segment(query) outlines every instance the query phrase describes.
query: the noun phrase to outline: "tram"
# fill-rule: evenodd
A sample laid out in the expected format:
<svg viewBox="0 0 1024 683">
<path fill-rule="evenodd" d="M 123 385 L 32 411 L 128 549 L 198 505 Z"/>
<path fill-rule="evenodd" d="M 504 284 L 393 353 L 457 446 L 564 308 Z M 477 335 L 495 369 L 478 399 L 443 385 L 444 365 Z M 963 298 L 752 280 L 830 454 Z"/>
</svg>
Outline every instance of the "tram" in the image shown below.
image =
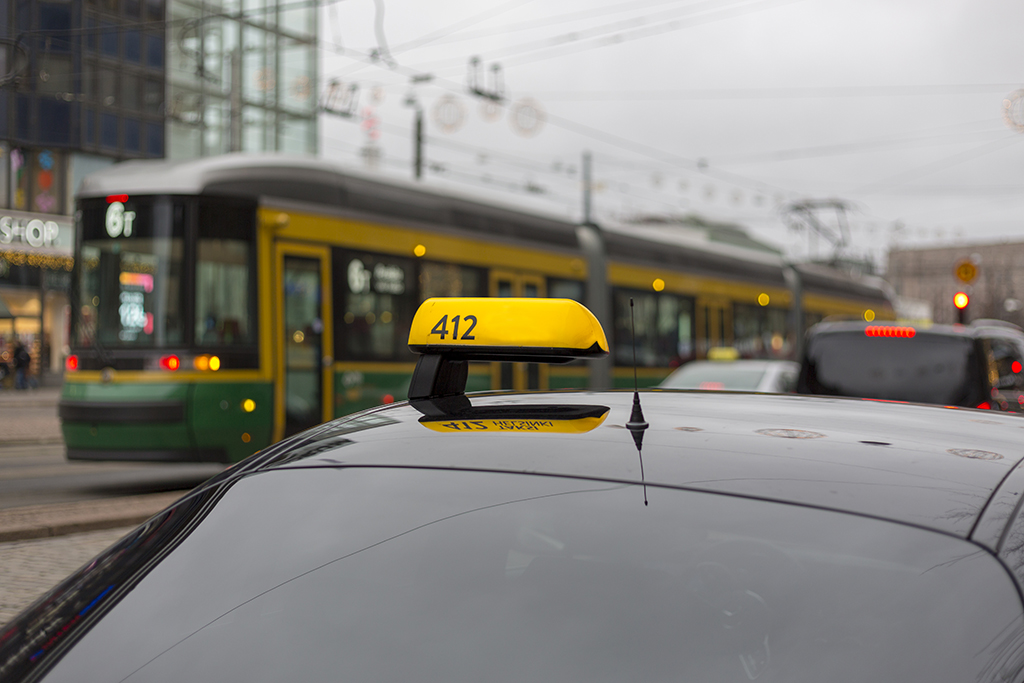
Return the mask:
<svg viewBox="0 0 1024 683">
<path fill-rule="evenodd" d="M 467 390 L 632 386 L 631 298 L 639 383 L 656 384 L 676 366 L 726 345 L 749 357 L 791 356 L 807 325 L 833 314 L 893 318 L 892 306 L 881 288 L 817 266 L 786 267 L 778 255 L 683 239 L 630 225 L 585 226 L 404 184 L 361 177 L 323 160 L 276 155 L 229 155 L 186 161 L 131 161 L 88 176 L 77 193 L 75 264 L 72 289 L 71 347 L 59 410 L 69 459 L 235 462 L 291 434 L 356 410 L 404 399 L 415 361 L 406 340 L 413 313 L 425 298 L 443 296 L 565 297 L 588 303 L 610 333 L 610 359 L 551 367 L 532 364 L 482 363 L 471 367 Z"/>
</svg>

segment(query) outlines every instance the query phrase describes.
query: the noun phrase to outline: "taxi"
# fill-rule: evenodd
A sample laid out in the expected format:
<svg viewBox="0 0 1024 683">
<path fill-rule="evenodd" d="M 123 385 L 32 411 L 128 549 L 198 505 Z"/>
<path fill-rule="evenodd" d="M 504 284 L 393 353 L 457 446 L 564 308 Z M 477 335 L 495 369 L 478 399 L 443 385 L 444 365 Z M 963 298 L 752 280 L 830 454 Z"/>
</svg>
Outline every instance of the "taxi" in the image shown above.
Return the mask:
<svg viewBox="0 0 1024 683">
<path fill-rule="evenodd" d="M 269 447 L 198 487 L 123 538 L 0 629 L 0 681 L 435 681 L 440 683 L 494 681 L 1024 681 L 1024 452 L 1020 418 L 974 410 L 841 398 L 658 390 L 636 391 L 465 394 L 468 362 L 561 362 L 607 354 L 606 334 L 588 309 L 568 300 L 450 298 L 426 300 L 413 320 L 408 343 L 419 355 L 408 401 L 339 418 Z"/>
</svg>

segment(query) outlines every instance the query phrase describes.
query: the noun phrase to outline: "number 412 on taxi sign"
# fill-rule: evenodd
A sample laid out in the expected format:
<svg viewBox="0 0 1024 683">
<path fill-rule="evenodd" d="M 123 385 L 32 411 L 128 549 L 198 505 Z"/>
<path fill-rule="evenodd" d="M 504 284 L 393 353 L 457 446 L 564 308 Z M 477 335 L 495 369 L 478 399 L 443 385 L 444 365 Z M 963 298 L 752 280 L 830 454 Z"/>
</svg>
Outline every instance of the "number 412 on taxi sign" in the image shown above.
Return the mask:
<svg viewBox="0 0 1024 683">
<path fill-rule="evenodd" d="M 464 330 L 463 335 L 459 338 L 459 330 L 460 316 L 454 316 L 451 321 L 452 325 L 452 340 L 475 340 L 474 336 L 470 334 L 477 324 L 477 318 L 473 315 L 467 315 L 462 318 L 462 323 L 471 323 L 468 328 Z M 447 326 L 448 322 L 448 316 L 444 315 L 434 326 L 431 330 L 431 334 L 436 334 L 440 335 L 440 339 L 444 340 L 448 332 Z"/>
</svg>

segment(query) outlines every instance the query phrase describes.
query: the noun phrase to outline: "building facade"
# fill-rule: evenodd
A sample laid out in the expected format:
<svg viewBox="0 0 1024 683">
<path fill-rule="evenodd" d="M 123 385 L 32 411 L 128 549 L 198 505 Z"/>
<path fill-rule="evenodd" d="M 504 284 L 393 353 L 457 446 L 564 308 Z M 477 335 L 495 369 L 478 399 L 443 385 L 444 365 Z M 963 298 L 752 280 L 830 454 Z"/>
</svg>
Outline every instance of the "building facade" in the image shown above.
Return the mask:
<svg viewBox="0 0 1024 683">
<path fill-rule="evenodd" d="M 317 153 L 317 4 L 269 0 L 254 3 L 232 0 L 0 0 L 0 363 L 17 340 L 30 348 L 35 375 L 60 374 L 65 354 L 74 233 L 74 193 L 84 175 L 119 161 L 150 158 L 189 158 L 235 151 L 312 153 Z"/>
<path fill-rule="evenodd" d="M 965 315 L 968 321 L 983 318 L 1001 319 L 1024 327 L 1024 242 L 965 245 L 960 246 L 922 249 L 894 249 L 889 252 L 886 278 L 902 298 L 930 302 L 934 323 L 950 324 L 957 321 L 957 311 L 953 303 L 953 296 L 960 291 L 966 292 L 971 299 Z M 970 275 L 973 269 L 974 277 L 965 282 L 958 277 L 958 267 L 966 263 L 971 265 L 960 270 L 961 275 Z"/>
</svg>

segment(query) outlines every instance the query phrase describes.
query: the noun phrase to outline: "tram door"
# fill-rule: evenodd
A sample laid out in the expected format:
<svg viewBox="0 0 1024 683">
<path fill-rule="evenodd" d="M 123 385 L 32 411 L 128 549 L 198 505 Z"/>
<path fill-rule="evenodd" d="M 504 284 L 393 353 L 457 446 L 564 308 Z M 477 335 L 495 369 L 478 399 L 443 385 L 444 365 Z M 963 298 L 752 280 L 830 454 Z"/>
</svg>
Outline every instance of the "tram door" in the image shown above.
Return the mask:
<svg viewBox="0 0 1024 683">
<path fill-rule="evenodd" d="M 277 297 L 278 303 L 276 332 L 278 351 L 275 394 L 276 400 L 275 432 L 278 438 L 288 436 L 326 421 L 332 418 L 333 373 L 330 286 L 330 254 L 328 249 L 303 245 L 279 244 L 277 254 Z"/>
<path fill-rule="evenodd" d="M 697 358 L 705 358 L 709 349 L 718 347 L 729 346 L 733 345 L 732 310 L 731 302 L 727 299 L 700 297 L 696 300 Z"/>
<path fill-rule="evenodd" d="M 534 363 L 503 363 L 492 363 L 492 387 L 507 390 L 521 391 L 546 389 L 548 385 L 548 374 L 546 365 Z M 497 297 L 546 297 L 546 282 L 542 276 L 510 271 L 490 271 L 490 295 Z"/>
</svg>

